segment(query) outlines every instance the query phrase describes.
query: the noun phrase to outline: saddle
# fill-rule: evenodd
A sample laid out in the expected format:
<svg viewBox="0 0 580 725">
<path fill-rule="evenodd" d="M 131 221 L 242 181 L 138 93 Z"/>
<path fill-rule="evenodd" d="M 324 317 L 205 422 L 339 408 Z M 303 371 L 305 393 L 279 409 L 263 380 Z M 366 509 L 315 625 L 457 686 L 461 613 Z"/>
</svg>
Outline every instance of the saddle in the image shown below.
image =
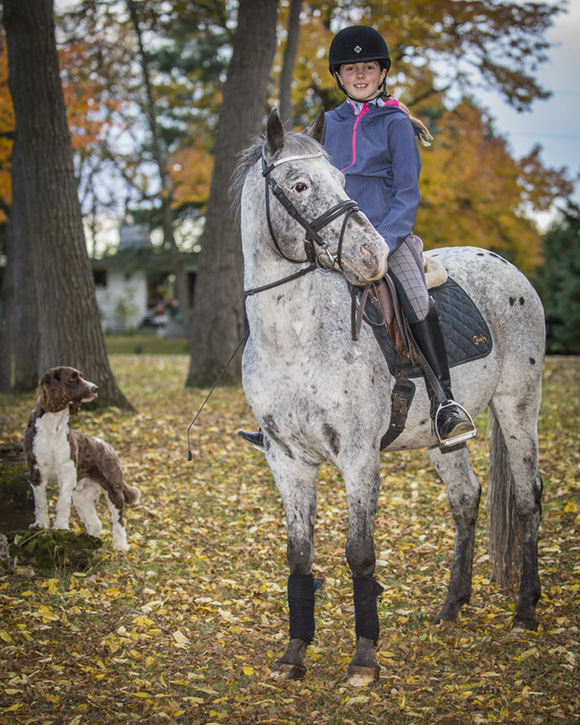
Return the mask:
<svg viewBox="0 0 580 725">
<path fill-rule="evenodd" d="M 370 325 L 395 381 L 392 393 L 391 419 L 388 430 L 381 440 L 381 449 L 385 448 L 397 438 L 404 428 L 410 406 L 415 393 L 415 385 L 409 378 L 428 376 L 431 370 L 424 372 L 420 353 L 414 344 L 392 277 L 387 276 L 362 288 L 353 289 L 352 326 L 353 341 L 358 338 L 363 321 Z M 447 275 L 447 271 L 439 261 L 424 254 L 423 260 L 427 284 L 430 294 L 438 309 L 445 338 L 450 368 L 488 355 L 492 348 L 492 339 L 488 326 L 477 307 L 460 285 Z"/>
</svg>

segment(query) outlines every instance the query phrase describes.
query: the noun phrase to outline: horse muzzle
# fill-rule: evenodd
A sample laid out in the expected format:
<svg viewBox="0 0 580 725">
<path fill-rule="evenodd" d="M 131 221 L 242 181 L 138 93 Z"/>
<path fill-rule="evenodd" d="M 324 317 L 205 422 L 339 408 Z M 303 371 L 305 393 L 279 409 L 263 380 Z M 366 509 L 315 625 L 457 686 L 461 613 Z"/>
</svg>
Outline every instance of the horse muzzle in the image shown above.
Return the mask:
<svg viewBox="0 0 580 725">
<path fill-rule="evenodd" d="M 371 243 L 365 242 L 354 245 L 352 250 L 345 245 L 342 256 L 342 269 L 345 276 L 352 284 L 359 286 L 363 286 L 371 282 L 384 277 L 387 272 L 388 266 L 388 248 L 383 239 L 379 237 L 380 241 Z"/>
</svg>

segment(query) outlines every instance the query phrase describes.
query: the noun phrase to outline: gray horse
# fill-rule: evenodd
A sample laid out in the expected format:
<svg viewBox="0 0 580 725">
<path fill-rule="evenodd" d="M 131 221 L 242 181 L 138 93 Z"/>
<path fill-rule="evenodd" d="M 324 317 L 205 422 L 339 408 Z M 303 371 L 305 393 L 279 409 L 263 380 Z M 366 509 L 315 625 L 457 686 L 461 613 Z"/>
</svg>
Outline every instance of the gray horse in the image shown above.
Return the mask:
<svg viewBox="0 0 580 725">
<path fill-rule="evenodd" d="M 351 338 L 351 284 L 360 286 L 385 275 L 387 249 L 381 237 L 345 193 L 341 174 L 331 165 L 319 143 L 323 129 L 322 116 L 302 134 L 286 133 L 275 111 L 269 117 L 265 139 L 247 150 L 239 163 L 234 184 L 240 200 L 247 315 L 251 331 L 243 357 L 243 384 L 248 403 L 264 432 L 265 454 L 285 506 L 288 562 L 289 645 L 272 670 L 275 677 L 300 678 L 305 674 L 305 651 L 314 634 L 314 594 L 319 581 L 312 578 L 318 471 L 322 462 L 331 461 L 342 473 L 347 494 L 349 527 L 345 553 L 353 578 L 356 648 L 347 679 L 356 686 L 377 681 L 380 672 L 375 650 L 379 634 L 377 598 L 382 589 L 375 579 L 374 525 L 380 481 L 380 441 L 390 423 L 393 377 L 370 328 L 363 324 L 358 341 Z M 455 246 L 433 253 L 476 304 L 489 328 L 494 346 L 487 356 L 452 368 L 452 385 L 456 399 L 475 416 L 488 405 L 492 422 L 488 494 L 490 554 L 495 580 L 503 586 L 521 571 L 519 599 L 513 628 L 536 630 L 536 605 L 541 593 L 537 561 L 537 548 L 542 484 L 538 469 L 537 421 L 541 398 L 541 377 L 544 353 L 544 316 L 539 298 L 523 274 L 499 256 L 482 249 Z M 442 453 L 431 427 L 428 395 L 420 380 L 403 431 L 386 450 L 428 448 L 431 460 L 445 484 L 455 523 L 455 546 L 448 595 L 434 621 L 454 621 L 470 596 L 475 532 L 481 488 L 464 444 Z"/>
</svg>

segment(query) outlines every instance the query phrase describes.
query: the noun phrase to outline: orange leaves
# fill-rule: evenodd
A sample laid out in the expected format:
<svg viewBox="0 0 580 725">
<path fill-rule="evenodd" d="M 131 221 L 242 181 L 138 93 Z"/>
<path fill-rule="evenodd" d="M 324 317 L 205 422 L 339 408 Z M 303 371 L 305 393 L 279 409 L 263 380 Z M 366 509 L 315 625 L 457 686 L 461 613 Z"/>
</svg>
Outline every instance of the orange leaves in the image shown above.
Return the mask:
<svg viewBox="0 0 580 725">
<path fill-rule="evenodd" d="M 491 123 L 471 101 L 464 100 L 452 111 L 445 112 L 439 119 L 432 148 L 424 152 L 421 185 L 422 200 L 415 230 L 423 239 L 427 248 L 445 245 L 474 245 L 507 253 L 522 270 L 529 273 L 540 262 L 541 238 L 527 214 L 534 208 L 545 208 L 563 192 L 570 191 L 562 172 L 543 169 L 539 163 L 530 159 L 517 162 L 510 156 L 505 139 L 494 134 Z"/>
<path fill-rule="evenodd" d="M 173 200 L 173 205 L 176 209 L 185 204 L 192 203 L 198 205 L 205 205 L 209 195 L 209 191 L 214 161 L 213 155 L 198 142 L 191 146 L 180 150 L 173 156 L 170 170 L 174 185 Z"/>
<path fill-rule="evenodd" d="M 8 86 L 8 58 L 4 30 L 0 26 L 0 199 L 7 204 L 11 204 L 11 179 L 10 175 L 13 140 L 9 137 L 14 133 L 15 125 L 14 113 L 12 101 Z M 0 207 L 0 225 L 6 220 L 6 214 Z"/>
</svg>

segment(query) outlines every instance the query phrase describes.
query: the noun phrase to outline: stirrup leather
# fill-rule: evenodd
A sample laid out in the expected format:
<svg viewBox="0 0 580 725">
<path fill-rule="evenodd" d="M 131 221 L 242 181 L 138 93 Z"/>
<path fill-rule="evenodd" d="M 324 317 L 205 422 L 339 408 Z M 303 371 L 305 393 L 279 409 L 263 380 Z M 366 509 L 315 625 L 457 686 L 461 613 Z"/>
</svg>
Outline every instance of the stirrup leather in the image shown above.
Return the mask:
<svg viewBox="0 0 580 725">
<path fill-rule="evenodd" d="M 453 400 L 449 400 L 444 403 L 440 403 L 438 407 L 433 420 L 435 432 L 437 436 L 440 448 L 447 448 L 455 446 L 477 436 L 477 431 L 473 419 L 465 407 Z M 465 415 L 471 426 L 471 430 L 465 432 L 449 438 L 443 439 L 439 433 L 438 418 L 444 409 L 455 408 L 461 410 Z"/>
</svg>

